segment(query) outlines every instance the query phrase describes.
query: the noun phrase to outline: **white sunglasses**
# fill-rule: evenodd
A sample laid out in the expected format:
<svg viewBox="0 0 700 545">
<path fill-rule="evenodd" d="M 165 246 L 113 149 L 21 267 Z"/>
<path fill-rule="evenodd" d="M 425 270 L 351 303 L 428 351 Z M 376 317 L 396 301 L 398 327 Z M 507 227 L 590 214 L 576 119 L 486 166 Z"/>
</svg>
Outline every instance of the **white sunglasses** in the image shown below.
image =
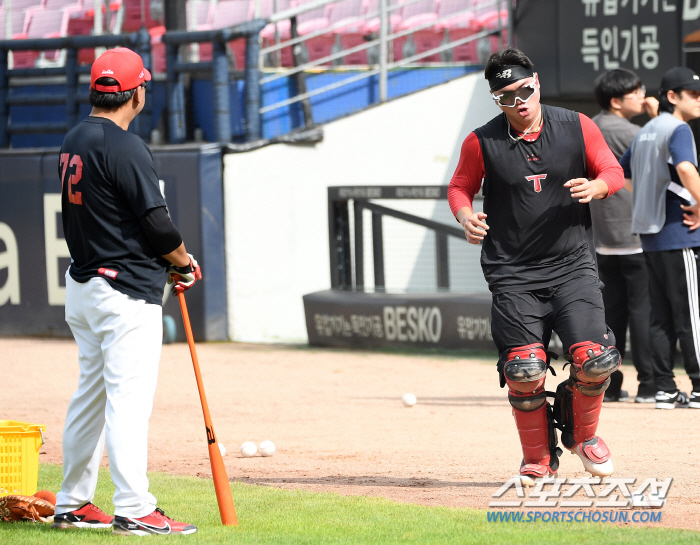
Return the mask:
<svg viewBox="0 0 700 545">
<path fill-rule="evenodd" d="M 524 85 L 517 89 L 512 91 L 508 91 L 500 95 L 496 95 L 492 94 L 493 99 L 500 105 L 506 107 L 514 107 L 519 99 L 522 103 L 526 103 L 534 94 L 537 88 L 535 79 L 531 83 Z"/>
</svg>

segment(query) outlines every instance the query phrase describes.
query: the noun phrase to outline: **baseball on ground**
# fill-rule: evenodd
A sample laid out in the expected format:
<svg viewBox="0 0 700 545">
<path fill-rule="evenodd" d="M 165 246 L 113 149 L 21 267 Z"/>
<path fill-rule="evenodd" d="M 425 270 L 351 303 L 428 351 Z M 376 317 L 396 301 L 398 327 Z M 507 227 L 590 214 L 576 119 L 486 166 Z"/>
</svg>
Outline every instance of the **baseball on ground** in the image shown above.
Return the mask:
<svg viewBox="0 0 700 545">
<path fill-rule="evenodd" d="M 255 456 L 258 450 L 256 444 L 250 441 L 242 443 L 241 450 L 241 454 L 247 458 Z"/>
<path fill-rule="evenodd" d="M 261 442 L 259 446 L 259 450 L 262 457 L 268 457 L 274 455 L 276 451 L 276 448 L 273 442 L 269 440 L 264 440 L 266 441 Z"/>
<path fill-rule="evenodd" d="M 218 443 L 219 449 L 220 451 L 222 456 L 225 456 L 226 454 L 226 450 L 225 446 L 221 443 Z"/>
<path fill-rule="evenodd" d="M 416 397 L 414 394 L 408 393 L 404 394 L 402 398 L 402 402 L 405 407 L 411 407 L 415 405 L 417 401 Z"/>
</svg>

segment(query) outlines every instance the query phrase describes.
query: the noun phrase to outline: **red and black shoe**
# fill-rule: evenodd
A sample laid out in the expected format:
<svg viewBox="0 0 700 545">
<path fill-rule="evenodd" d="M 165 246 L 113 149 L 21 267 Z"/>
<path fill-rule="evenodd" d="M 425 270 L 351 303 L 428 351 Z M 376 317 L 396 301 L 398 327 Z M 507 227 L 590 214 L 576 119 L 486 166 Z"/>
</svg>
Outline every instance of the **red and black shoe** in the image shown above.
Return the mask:
<svg viewBox="0 0 700 545">
<path fill-rule="evenodd" d="M 103 529 L 112 527 L 114 518 L 108 515 L 92 503 L 88 502 L 77 510 L 55 515 L 52 527 L 62 529 L 80 528 Z"/>
<path fill-rule="evenodd" d="M 614 468 L 611 458 L 611 453 L 602 438 L 595 436 L 590 439 L 581 443 L 577 443 L 569 450 L 580 458 L 583 464 L 585 470 L 595 477 L 606 477 L 613 474 Z"/>
<path fill-rule="evenodd" d="M 191 524 L 176 521 L 166 516 L 160 508 L 156 508 L 151 514 L 140 518 L 131 518 L 115 516 L 113 526 L 113 530 L 112 534 L 121 535 L 137 535 L 142 536 L 154 534 L 160 535 L 177 534 L 191 534 L 197 532 L 197 527 Z"/>
</svg>

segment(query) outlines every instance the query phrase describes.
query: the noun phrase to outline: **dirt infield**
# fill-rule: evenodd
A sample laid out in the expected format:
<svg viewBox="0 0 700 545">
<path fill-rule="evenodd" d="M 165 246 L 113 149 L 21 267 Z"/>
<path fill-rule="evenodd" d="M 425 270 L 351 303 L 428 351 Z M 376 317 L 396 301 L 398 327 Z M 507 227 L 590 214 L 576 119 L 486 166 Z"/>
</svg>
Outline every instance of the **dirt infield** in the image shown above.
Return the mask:
<svg viewBox="0 0 700 545">
<path fill-rule="evenodd" d="M 499 388 L 493 362 L 450 357 L 321 350 L 266 345 L 200 344 L 198 350 L 203 378 L 218 439 L 229 449 L 224 461 L 230 478 L 263 485 L 376 496 L 429 505 L 486 508 L 495 490 L 516 472 L 522 456 L 505 392 Z M 674 477 L 661 525 L 700 530 L 698 487 L 700 476 L 700 410 L 654 411 L 653 405 L 605 404 L 599 432 L 613 451 L 617 477 Z M 77 348 L 72 341 L 21 339 L 0 339 L 0 374 L 3 378 L 0 418 L 47 424 L 47 442 L 40 457 L 42 462 L 61 463 L 61 433 L 69 400 L 78 382 Z M 202 415 L 187 345 L 165 345 L 150 432 L 149 469 L 193 476 L 210 474 Z M 242 442 L 267 440 L 274 441 L 279 452 L 273 457 L 242 458 L 239 449 Z M 560 477 L 586 477 L 577 458 L 566 453 L 561 461 Z M 419 397 L 417 406 L 404 409 L 399 398 L 409 391 Z M 684 375 L 678 378 L 682 389 L 689 391 L 690 381 Z M 560 378 L 548 377 L 547 388 L 552 391 Z M 627 368 L 627 388 L 633 381 L 633 368 Z"/>
</svg>

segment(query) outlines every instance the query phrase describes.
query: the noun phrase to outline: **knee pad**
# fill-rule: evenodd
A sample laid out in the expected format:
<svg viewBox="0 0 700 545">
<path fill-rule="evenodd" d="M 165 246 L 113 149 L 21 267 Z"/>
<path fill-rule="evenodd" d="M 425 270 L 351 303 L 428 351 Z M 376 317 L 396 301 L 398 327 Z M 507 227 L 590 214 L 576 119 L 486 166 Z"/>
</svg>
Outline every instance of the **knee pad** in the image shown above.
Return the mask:
<svg viewBox="0 0 700 545">
<path fill-rule="evenodd" d="M 543 387 L 545 382 L 547 367 L 547 356 L 542 344 L 537 343 L 521 347 L 514 348 L 509 350 L 506 361 L 503 367 L 503 374 L 511 392 L 516 392 L 522 394 L 532 394 Z"/>
<path fill-rule="evenodd" d="M 608 347 L 588 341 L 583 342 L 572 345 L 569 351 L 572 365 L 572 377 L 578 382 L 599 384 L 606 381 L 610 374 L 619 368 L 621 362 L 621 358 L 617 349 L 613 346 Z"/>
<path fill-rule="evenodd" d="M 538 392 L 524 394 L 517 392 L 509 391 L 508 396 L 508 400 L 512 407 L 520 411 L 527 412 L 531 412 L 536 410 L 546 403 L 546 392 L 542 389 Z"/>
</svg>

